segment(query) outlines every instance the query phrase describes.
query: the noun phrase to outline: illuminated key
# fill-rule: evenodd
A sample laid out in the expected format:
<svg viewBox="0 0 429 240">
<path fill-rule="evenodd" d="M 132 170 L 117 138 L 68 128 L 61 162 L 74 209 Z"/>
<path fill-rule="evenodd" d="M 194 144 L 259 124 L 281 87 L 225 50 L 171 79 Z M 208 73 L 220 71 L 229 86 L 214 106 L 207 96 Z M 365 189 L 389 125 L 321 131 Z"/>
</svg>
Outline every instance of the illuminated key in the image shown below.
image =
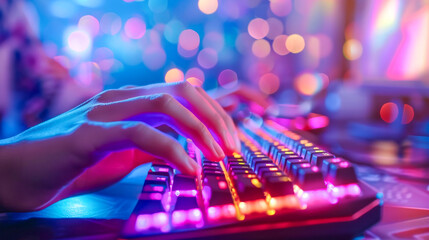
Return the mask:
<svg viewBox="0 0 429 240">
<path fill-rule="evenodd" d="M 335 156 L 329 153 L 325 152 L 323 153 L 317 153 L 313 154 L 311 160 L 311 164 L 316 166 L 321 167 L 322 165 L 323 160 L 326 159 L 335 158 Z"/>
<path fill-rule="evenodd" d="M 314 166 L 311 167 L 301 168 L 298 171 L 297 175 L 294 179 L 294 181 L 302 190 L 306 191 L 310 190 L 325 189 L 326 187 L 323 177 L 323 176 L 318 167 Z"/>
<path fill-rule="evenodd" d="M 247 175 L 237 175 L 232 178 L 232 181 L 235 188 L 240 199 L 240 201 L 249 201 L 259 199 L 264 199 L 265 197 L 262 188 L 262 183 L 257 179 L 255 175 L 251 176 Z"/>
<path fill-rule="evenodd" d="M 357 181 L 357 179 L 355 171 L 353 167 L 350 163 L 346 161 L 341 161 L 343 162 L 335 162 L 330 164 L 329 168 L 327 173 L 326 180 L 336 186 L 349 184 L 358 182 Z"/>
</svg>

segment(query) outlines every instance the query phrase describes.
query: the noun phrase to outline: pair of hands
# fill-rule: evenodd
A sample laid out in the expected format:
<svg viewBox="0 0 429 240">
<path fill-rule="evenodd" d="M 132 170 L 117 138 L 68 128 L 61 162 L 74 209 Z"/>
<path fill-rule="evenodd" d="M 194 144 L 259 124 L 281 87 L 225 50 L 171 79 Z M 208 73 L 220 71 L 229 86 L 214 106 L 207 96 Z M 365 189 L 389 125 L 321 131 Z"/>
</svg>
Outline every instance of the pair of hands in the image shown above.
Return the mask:
<svg viewBox="0 0 429 240">
<path fill-rule="evenodd" d="M 14 137 L 0 141 L 0 211 L 30 211 L 40 209 L 66 197 L 91 191 L 105 187 L 118 181 L 139 165 L 160 159 L 172 165 L 185 174 L 194 175 L 200 173 L 200 168 L 187 154 L 178 142 L 156 128 L 158 125 L 167 124 L 181 134 L 193 140 L 207 158 L 216 161 L 223 159 L 225 155 L 240 151 L 240 144 L 233 121 L 220 105 L 203 90 L 195 87 L 186 82 L 168 84 L 157 84 L 140 87 L 126 87 L 115 90 L 109 90 L 96 95 L 77 107 L 50 120 L 36 126 Z M 134 148 L 142 152 L 138 158 L 133 158 Z"/>
</svg>

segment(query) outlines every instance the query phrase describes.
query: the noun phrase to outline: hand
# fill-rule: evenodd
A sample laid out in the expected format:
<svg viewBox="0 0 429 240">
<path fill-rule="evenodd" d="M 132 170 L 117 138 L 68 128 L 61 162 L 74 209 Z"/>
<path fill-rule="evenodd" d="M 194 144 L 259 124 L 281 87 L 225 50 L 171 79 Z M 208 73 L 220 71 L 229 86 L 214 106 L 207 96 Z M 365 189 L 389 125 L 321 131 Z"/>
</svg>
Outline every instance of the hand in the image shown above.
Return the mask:
<svg viewBox="0 0 429 240">
<path fill-rule="evenodd" d="M 125 88 L 102 92 L 79 106 L 50 120 L 36 126 L 14 137 L 0 141 L 0 209 L 11 211 L 28 211 L 40 209 L 66 197 L 105 187 L 119 180 L 139 165 L 159 159 L 169 163 L 185 174 L 195 175 L 200 171 L 199 167 L 187 154 L 178 142 L 155 128 L 162 124 L 167 124 L 183 135 L 193 140 L 207 158 L 216 161 L 223 159 L 226 154 L 241 150 L 234 125 L 231 119 L 216 102 L 209 97 L 202 89 L 196 88 L 186 82 L 171 84 L 158 84 L 141 87 Z M 137 160 L 133 158 L 133 147 L 145 152 L 145 157 Z"/>
<path fill-rule="evenodd" d="M 266 111 L 275 106 L 274 101 L 266 95 L 259 91 L 242 84 L 239 84 L 238 86 L 232 89 L 217 89 L 210 93 L 211 96 L 219 102 L 226 111 L 230 112 L 234 111 L 238 107 L 241 102 L 246 103 L 249 107 L 251 111 L 260 115 L 264 115 Z"/>
</svg>

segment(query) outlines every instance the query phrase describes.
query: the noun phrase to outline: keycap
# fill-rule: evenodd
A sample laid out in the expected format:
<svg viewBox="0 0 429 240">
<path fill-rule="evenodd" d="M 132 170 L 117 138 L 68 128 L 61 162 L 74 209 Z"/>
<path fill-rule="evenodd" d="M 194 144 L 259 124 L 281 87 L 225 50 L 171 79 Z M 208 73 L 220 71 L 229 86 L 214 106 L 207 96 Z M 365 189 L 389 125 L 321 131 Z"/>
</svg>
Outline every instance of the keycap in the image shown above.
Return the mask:
<svg viewBox="0 0 429 240">
<path fill-rule="evenodd" d="M 203 183 L 203 195 L 208 206 L 222 205 L 229 204 L 233 204 L 233 202 L 232 197 L 227 184 L 225 177 L 211 176 L 209 176 L 204 178 Z"/>
<path fill-rule="evenodd" d="M 238 195 L 240 199 L 240 201 L 248 201 L 260 199 L 264 199 L 265 198 L 262 187 L 262 183 L 257 179 L 255 175 L 251 176 L 249 179 L 248 175 L 237 175 L 232 178 L 232 181 Z"/>
<path fill-rule="evenodd" d="M 305 163 L 309 163 L 309 162 L 296 155 L 291 155 L 290 157 L 282 159 L 280 164 L 279 165 L 280 169 L 281 169 L 287 173 L 287 174 L 291 173 L 292 167 L 292 165 L 296 164 Z"/>
<path fill-rule="evenodd" d="M 298 171 L 303 168 L 309 168 L 311 167 L 310 163 L 297 163 L 295 164 L 291 164 L 291 167 L 288 173 L 288 176 L 294 180 L 294 182 L 298 175 Z"/>
<path fill-rule="evenodd" d="M 329 153 L 325 152 L 323 153 L 316 153 L 312 155 L 311 164 L 316 166 L 321 167 L 322 165 L 323 160 L 326 159 L 335 158 L 335 156 Z"/>
<path fill-rule="evenodd" d="M 317 150 L 310 150 L 306 152 L 305 159 L 309 161 L 311 161 L 313 155 L 317 153 L 325 153 L 326 151 L 319 149 Z"/>
<path fill-rule="evenodd" d="M 165 212 L 164 206 L 163 206 L 162 202 L 163 194 L 159 193 L 143 193 L 141 194 L 140 194 L 138 203 L 135 208 L 135 211 L 139 213 L 140 214 L 147 214 L 159 212 Z"/>
<path fill-rule="evenodd" d="M 194 177 L 192 177 L 185 175 L 180 174 L 176 174 L 174 177 L 173 186 L 173 191 L 178 190 L 195 190 L 196 188 L 196 181 Z"/>
<path fill-rule="evenodd" d="M 263 182 L 264 184 L 264 189 L 273 197 L 282 196 L 292 194 L 294 193 L 293 188 L 293 184 L 291 180 L 291 179 L 286 176 L 273 176 L 269 177 L 265 177 Z"/>
<path fill-rule="evenodd" d="M 146 178 L 145 183 L 146 184 L 155 184 L 160 185 L 166 188 L 166 189 L 170 189 L 170 184 L 169 177 L 162 175 L 156 174 L 158 173 L 149 172 Z"/>
<path fill-rule="evenodd" d="M 280 164 L 282 159 L 283 158 L 288 159 L 286 158 L 292 155 L 295 155 L 295 153 L 291 151 L 282 151 L 278 153 L 274 160 L 274 161 L 276 164 Z"/>
<path fill-rule="evenodd" d="M 357 179 L 355 171 L 353 167 L 349 162 L 344 161 L 340 162 L 335 162 L 330 164 L 329 168 L 327 173 L 326 180 L 336 186 L 349 184 L 358 182 L 357 181 Z"/>
<path fill-rule="evenodd" d="M 294 179 L 294 181 L 302 190 L 306 191 L 308 190 L 325 189 L 326 187 L 323 177 L 323 175 L 320 171 L 318 167 L 314 166 L 306 168 L 300 168 L 298 171 L 297 175 Z"/>
</svg>

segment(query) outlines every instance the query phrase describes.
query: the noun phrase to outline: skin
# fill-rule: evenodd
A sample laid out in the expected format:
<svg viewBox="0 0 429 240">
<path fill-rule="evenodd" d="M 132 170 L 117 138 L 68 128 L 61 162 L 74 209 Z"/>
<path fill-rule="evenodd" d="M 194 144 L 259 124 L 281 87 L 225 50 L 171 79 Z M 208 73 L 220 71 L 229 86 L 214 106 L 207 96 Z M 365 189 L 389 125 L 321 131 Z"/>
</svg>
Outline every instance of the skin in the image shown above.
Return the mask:
<svg viewBox="0 0 429 240">
<path fill-rule="evenodd" d="M 168 84 L 157 84 L 140 87 L 126 87 L 119 89 L 105 91 L 91 98 L 79 106 L 43 123 L 31 128 L 12 138 L 0 140 L 0 211 L 31 211 L 41 209 L 67 197 L 92 191 L 108 186 L 118 181 L 139 165 L 155 161 L 165 161 L 185 174 L 196 175 L 201 172 L 200 167 L 191 159 L 177 141 L 155 128 L 165 124 L 193 141 L 210 160 L 219 161 L 229 154 L 240 151 L 240 146 L 235 127 L 232 120 L 222 107 L 203 90 L 195 87 L 186 82 Z M 139 150 L 139 158 L 134 158 L 134 149 Z"/>
</svg>

